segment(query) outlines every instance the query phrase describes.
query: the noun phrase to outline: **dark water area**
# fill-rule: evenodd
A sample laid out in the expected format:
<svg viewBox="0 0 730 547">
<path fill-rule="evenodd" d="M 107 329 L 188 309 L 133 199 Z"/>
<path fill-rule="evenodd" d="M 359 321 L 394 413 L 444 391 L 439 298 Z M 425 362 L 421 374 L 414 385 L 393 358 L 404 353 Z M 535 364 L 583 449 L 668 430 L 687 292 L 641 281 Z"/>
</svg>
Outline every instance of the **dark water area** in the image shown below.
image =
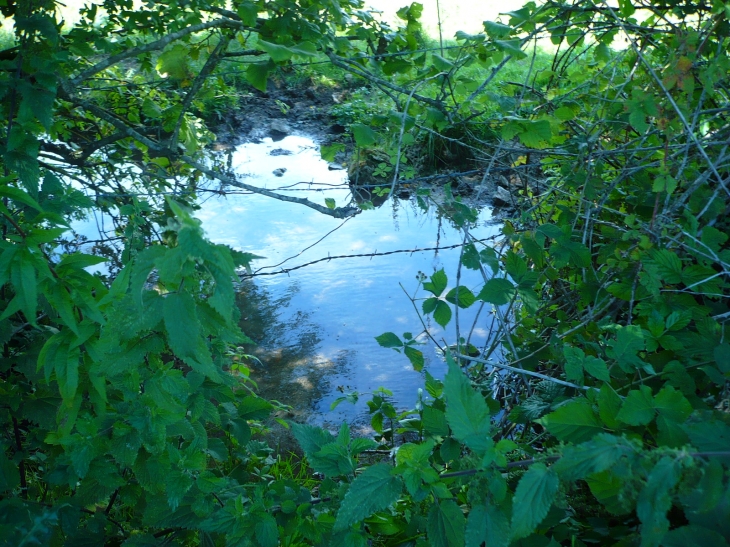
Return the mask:
<svg viewBox="0 0 730 547">
<path fill-rule="evenodd" d="M 262 361 L 251 370 L 264 396 L 292 406 L 295 419 L 334 427 L 343 421 L 366 424 L 368 394 L 382 386 L 391 390 L 398 409 L 412 408 L 425 379 L 402 354 L 379 346 L 374 337 L 390 330 L 400 336 L 407 331 L 419 335 L 424 327 L 404 289 L 412 296 L 417 287 L 419 271 L 429 275 L 443 267 L 449 277 L 449 289 L 455 285 L 460 248 L 443 249 L 463 242 L 463 235 L 433 211 L 423 212 L 412 199 L 396 199 L 346 220 L 331 218 L 304 206 L 251 194 L 232 194 L 206 199 L 197 213 L 210 240 L 266 257 L 252 263 L 256 274 L 270 274 L 328 257 L 381 253 L 439 247 L 435 250 L 325 260 L 287 273 L 257 275 L 244 281 L 238 300 L 244 330 L 258 345 L 248 349 Z M 323 204 L 328 197 L 343 207 L 352 199 L 345 171 L 330 169 L 311 140 L 299 137 L 288 137 L 282 141 L 240 145 L 230 154 L 230 167 L 248 183 Z M 425 369 L 439 379 L 445 372 L 445 363 L 430 340 L 422 334 Z M 471 234 L 479 239 L 497 235 L 500 225 L 491 218 L 491 210 L 483 209 Z M 487 342 L 492 314 L 485 308 L 470 340 L 477 347 Z M 426 317 L 426 328 L 437 341 L 455 342 L 454 319 L 445 330 Z M 478 306 L 458 311 L 462 332 L 471 331 Z M 350 390 L 361 394 L 358 404 L 343 403 L 331 412 L 331 403 Z M 461 285 L 476 289 L 482 279 L 476 272 L 462 270 Z"/>
</svg>

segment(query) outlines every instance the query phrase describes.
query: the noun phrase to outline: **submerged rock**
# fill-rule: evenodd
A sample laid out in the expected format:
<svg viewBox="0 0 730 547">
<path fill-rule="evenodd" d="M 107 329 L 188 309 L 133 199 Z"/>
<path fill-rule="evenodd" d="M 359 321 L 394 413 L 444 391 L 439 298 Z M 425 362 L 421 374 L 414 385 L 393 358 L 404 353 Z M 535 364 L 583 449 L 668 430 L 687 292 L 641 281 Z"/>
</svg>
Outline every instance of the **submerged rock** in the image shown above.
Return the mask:
<svg viewBox="0 0 730 547">
<path fill-rule="evenodd" d="M 278 177 L 282 177 L 287 170 L 286 168 L 278 168 L 271 172 L 273 174 Z"/>
<path fill-rule="evenodd" d="M 292 151 L 281 148 L 270 150 L 269 155 L 274 156 L 286 156 L 291 155 L 294 153 Z"/>
</svg>

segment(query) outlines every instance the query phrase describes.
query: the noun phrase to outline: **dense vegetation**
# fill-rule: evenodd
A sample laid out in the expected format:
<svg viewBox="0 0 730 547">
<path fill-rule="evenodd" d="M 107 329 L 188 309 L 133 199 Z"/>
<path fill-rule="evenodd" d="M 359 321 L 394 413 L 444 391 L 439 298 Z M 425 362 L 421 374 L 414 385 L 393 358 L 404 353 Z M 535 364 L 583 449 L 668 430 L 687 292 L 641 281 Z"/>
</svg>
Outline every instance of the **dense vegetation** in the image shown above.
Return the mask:
<svg viewBox="0 0 730 547">
<path fill-rule="evenodd" d="M 645 0 L 531 2 L 475 35 L 459 33 L 455 42 L 431 46 L 418 31 L 419 3 L 400 10 L 401 29 L 381 25 L 355 1 L 222 2 L 217 0 L 111 1 L 85 9 L 81 23 L 64 31 L 50 0 L 0 1 L 1 13 L 13 19 L 15 33 L 0 52 L 0 140 L 2 144 L 0 271 L 0 541 L 5 545 L 435 546 L 445 547 L 581 545 L 720 546 L 730 543 L 730 302 L 729 5 L 723 1 Z M 446 187 L 447 202 L 430 200 L 428 187 L 417 192 L 422 207 L 436 207 L 465 233 L 460 266 L 483 273 L 480 287 L 460 286 L 460 273 L 437 271 L 421 280 L 426 299 L 414 295 L 423 314 L 455 334 L 445 353 L 450 370 L 442 382 L 425 373 L 427 394 L 413 411 L 397 413 L 384 389 L 370 403 L 378 441 L 352 437 L 346 423 L 336 436 L 313 426 L 291 424 L 305 459 L 286 462 L 257 436 L 273 405 L 257 396 L 239 347 L 245 341 L 234 305 L 236 271 L 256 257 L 208 242 L 192 208 L 205 177 L 280 199 L 290 199 L 241 182 L 204 160 L 203 150 L 214 138 L 203 121 L 235 107 L 236 92 L 248 86 L 265 91 L 268 80 L 311 58 L 349 72 L 372 92 L 359 108 L 340 107 L 363 162 L 375 164 L 385 196 L 427 164 L 448 165 L 466 156 L 482 167 L 474 191 L 490 192 L 498 179 L 510 187 L 520 206 L 497 249 L 483 248 L 468 234 L 476 213 Z M 68 236 L 69 223 L 91 208 L 111 215 L 115 228 L 86 255 Z M 490 347 L 476 349 L 458 323 L 458 310 L 479 305 L 498 325 Z M 384 333 L 377 342 L 402 352 L 419 370 L 424 363 L 413 333 Z M 393 461 L 360 464 L 358 457 L 382 443 L 397 447 Z M 357 209 L 298 200 L 301 204 L 339 218 Z M 553 43 L 551 54 L 538 51 L 539 38 Z M 107 261 L 106 274 L 90 274 L 88 268 Z M 407 434 L 410 443 L 395 443 L 396 432 Z"/>
</svg>

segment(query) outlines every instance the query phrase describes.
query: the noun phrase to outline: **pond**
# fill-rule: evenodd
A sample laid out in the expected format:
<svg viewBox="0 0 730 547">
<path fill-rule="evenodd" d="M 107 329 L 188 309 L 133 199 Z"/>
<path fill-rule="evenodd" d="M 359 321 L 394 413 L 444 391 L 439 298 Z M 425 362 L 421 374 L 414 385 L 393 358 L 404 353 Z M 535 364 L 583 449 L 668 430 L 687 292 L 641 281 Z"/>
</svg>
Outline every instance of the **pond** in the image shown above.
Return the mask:
<svg viewBox="0 0 730 547">
<path fill-rule="evenodd" d="M 265 257 L 253 263 L 254 276 L 245 280 L 239 299 L 243 329 L 258 345 L 250 350 L 262 361 L 252 372 L 264 396 L 289 404 L 296 419 L 322 425 L 335 425 L 343 422 L 366 424 L 368 394 L 382 386 L 391 390 L 398 409 L 412 408 L 424 381 L 423 372 L 416 372 L 405 355 L 379 346 L 374 337 L 390 330 L 400 336 L 407 331 L 419 335 L 425 328 L 416 312 L 422 302 L 409 299 L 417 288 L 419 271 L 429 275 L 444 267 L 453 288 L 463 235 L 433 210 L 425 212 L 411 199 L 396 199 L 343 221 L 294 203 L 283 202 L 259 195 L 231 193 L 203 200 L 197 213 L 210 240 Z M 243 144 L 230 151 L 229 166 L 248 183 L 323 204 L 328 197 L 339 206 L 345 206 L 352 197 L 345 170 L 332 170 L 312 140 L 290 135 L 282 140 Z M 434 344 L 422 333 L 425 367 L 434 377 L 442 378 L 446 367 Z M 471 234 L 481 240 L 497 235 L 500 227 L 484 207 Z M 491 316 L 485 307 L 470 340 L 476 346 L 486 344 Z M 434 339 L 455 342 L 454 320 L 445 331 L 428 317 L 423 320 Z M 462 331 L 473 328 L 477 305 L 458 312 Z M 332 412 L 329 407 L 338 397 L 355 390 L 361 394 L 358 404 L 342 403 Z M 474 290 L 482 279 L 479 274 L 464 269 L 460 283 Z"/>
</svg>

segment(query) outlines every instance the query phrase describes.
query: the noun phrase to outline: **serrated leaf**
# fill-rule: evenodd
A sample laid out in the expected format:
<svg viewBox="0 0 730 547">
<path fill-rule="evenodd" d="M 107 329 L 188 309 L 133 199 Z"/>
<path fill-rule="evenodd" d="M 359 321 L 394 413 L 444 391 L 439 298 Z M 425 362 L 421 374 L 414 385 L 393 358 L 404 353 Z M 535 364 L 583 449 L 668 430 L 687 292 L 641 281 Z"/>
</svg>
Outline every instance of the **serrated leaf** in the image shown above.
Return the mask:
<svg viewBox="0 0 730 547">
<path fill-rule="evenodd" d="M 560 440 L 567 442 L 579 443 L 589 440 L 596 434 L 602 432 L 602 425 L 589 402 L 583 398 L 577 398 L 561 406 L 553 412 L 543 417 L 541 421 L 551 434 Z"/>
<path fill-rule="evenodd" d="M 357 146 L 362 147 L 368 147 L 374 145 L 378 139 L 377 135 L 369 126 L 359 123 L 353 123 L 350 127 Z"/>
<path fill-rule="evenodd" d="M 595 436 L 591 441 L 577 445 L 567 445 L 560 459 L 552 467 L 563 480 L 572 482 L 598 472 L 604 471 L 610 468 L 624 455 L 631 452 L 631 448 L 624 439 L 607 434 L 602 433 Z"/>
<path fill-rule="evenodd" d="M 728 547 L 728 542 L 722 535 L 715 531 L 698 525 L 689 525 L 674 529 L 663 536 L 661 543 L 662 547 Z"/>
<path fill-rule="evenodd" d="M 373 514 L 377 511 L 384 510 L 398 499 L 402 491 L 402 482 L 400 478 L 392 474 L 392 469 L 389 465 L 380 463 L 368 468 L 353 481 L 343 499 L 337 517 L 334 527 L 335 530 L 343 530 Z"/>
<path fill-rule="evenodd" d="M 496 305 L 500 305 L 507 304 L 513 297 L 515 293 L 515 288 L 511 281 L 503 278 L 493 278 L 487 281 L 477 296 L 479 300 Z"/>
<path fill-rule="evenodd" d="M 491 437 L 491 417 L 489 408 L 483 396 L 474 389 L 465 375 L 454 361 L 450 354 L 446 355 L 449 371 L 444 380 L 444 396 L 447 402 L 446 413 L 446 418 L 454 437 L 482 456 L 493 447 L 493 441 Z"/>
<path fill-rule="evenodd" d="M 461 286 L 452 289 L 448 292 L 445 298 L 447 302 L 458 306 L 462 308 L 468 308 L 476 301 L 476 297 L 474 295 L 468 288 Z"/>
<path fill-rule="evenodd" d="M 490 504 L 486 505 L 478 505 L 474 506 L 469 514 L 467 521 L 465 537 L 465 547 L 480 547 L 484 544 L 493 547 L 507 547 L 510 543 L 510 525 L 509 521 L 502 511 Z"/>
<path fill-rule="evenodd" d="M 466 521 L 462 512 L 458 505 L 452 500 L 443 500 L 432 505 L 428 515 L 427 530 L 429 546 L 434 547 L 462 547 L 464 544 L 465 525 Z"/>
<path fill-rule="evenodd" d="M 198 320 L 194 300 L 188 292 L 169 293 L 165 298 L 163 306 L 163 315 L 165 327 L 168 334 L 168 343 L 175 354 L 183 360 L 195 356 L 200 335 L 200 325 Z"/>
<path fill-rule="evenodd" d="M 410 346 L 405 346 L 404 351 L 405 355 L 407 356 L 413 367 L 419 373 L 423 368 L 425 360 L 422 352 Z"/>
<path fill-rule="evenodd" d="M 446 437 L 449 433 L 448 423 L 444 412 L 431 406 L 424 405 L 423 409 L 422 424 L 424 429 L 428 434 Z"/>
<path fill-rule="evenodd" d="M 430 277 L 430 281 L 423 283 L 423 288 L 436 296 L 440 296 L 446 288 L 448 281 L 447 275 L 445 273 L 444 268 L 437 271 Z"/>
<path fill-rule="evenodd" d="M 646 484 L 638 496 L 636 508 L 637 514 L 642 523 L 641 532 L 641 547 L 656 547 L 669 529 L 669 521 L 666 516 L 672 505 L 671 492 L 678 481 L 680 476 L 677 467 L 677 461 L 669 457 L 663 457 L 654 467 L 648 476 Z"/>
<path fill-rule="evenodd" d="M 727 447 L 730 446 L 730 426 L 727 424 L 718 420 L 712 420 L 695 423 L 685 424 L 683 428 L 689 436 L 693 446 L 702 451 L 727 451 Z"/>
<path fill-rule="evenodd" d="M 335 438 L 327 431 L 319 427 L 304 424 L 292 423 L 291 428 L 292 432 L 302 449 L 308 457 L 320 451 L 323 446 L 335 442 Z"/>
<path fill-rule="evenodd" d="M 607 384 L 601 385 L 601 388 L 597 400 L 599 411 L 599 415 L 604 424 L 611 429 L 616 429 L 620 427 L 620 423 L 616 418 L 622 403 L 621 399 L 612 388 Z"/>
<path fill-rule="evenodd" d="M 626 372 L 633 372 L 637 368 L 641 368 L 647 364 L 636 354 L 645 349 L 645 340 L 641 328 L 637 325 L 630 325 L 617 329 L 615 340 L 608 340 L 608 346 L 607 355 L 616 360 L 621 368 Z"/>
<path fill-rule="evenodd" d="M 336 203 L 334 199 L 332 198 L 325 198 L 325 203 L 328 209 L 332 209 L 332 210 L 336 208 Z"/>
<path fill-rule="evenodd" d="M 554 500 L 559 488 L 559 480 L 556 473 L 541 463 L 537 463 L 531 466 L 529 470 L 524 474 L 517 486 L 513 500 L 512 529 L 512 539 L 519 539 L 530 535 L 547 514 Z"/>
<path fill-rule="evenodd" d="M 692 412 L 692 406 L 680 391 L 675 390 L 672 386 L 665 385 L 654 398 L 653 404 L 655 409 L 665 418 L 677 423 L 683 423 L 689 417 Z"/>
<path fill-rule="evenodd" d="M 658 268 L 659 273 L 665 282 L 671 284 L 679 284 L 682 280 L 682 263 L 681 261 L 675 252 L 667 250 L 658 250 L 651 253 L 651 258 Z"/>
<path fill-rule="evenodd" d="M 391 332 L 387 332 L 375 337 L 375 338 L 378 343 L 381 347 L 388 348 L 401 348 L 403 345 L 403 343 L 397 335 Z"/>
<path fill-rule="evenodd" d="M 452 312 L 450 306 L 445 302 L 441 300 L 437 300 L 433 315 L 433 319 L 442 327 L 446 327 L 450 320 L 452 316 Z"/>
<path fill-rule="evenodd" d="M 277 547 L 279 536 L 276 520 L 274 517 L 264 512 L 257 512 L 254 517 L 256 521 L 255 528 L 255 533 L 256 539 L 260 547 Z"/>
<path fill-rule="evenodd" d="M 627 424 L 636 426 L 641 425 L 645 425 L 651 422 L 655 416 L 654 403 L 651 388 L 641 385 L 639 390 L 633 390 L 628 393 L 617 416 L 617 419 Z"/>
</svg>

